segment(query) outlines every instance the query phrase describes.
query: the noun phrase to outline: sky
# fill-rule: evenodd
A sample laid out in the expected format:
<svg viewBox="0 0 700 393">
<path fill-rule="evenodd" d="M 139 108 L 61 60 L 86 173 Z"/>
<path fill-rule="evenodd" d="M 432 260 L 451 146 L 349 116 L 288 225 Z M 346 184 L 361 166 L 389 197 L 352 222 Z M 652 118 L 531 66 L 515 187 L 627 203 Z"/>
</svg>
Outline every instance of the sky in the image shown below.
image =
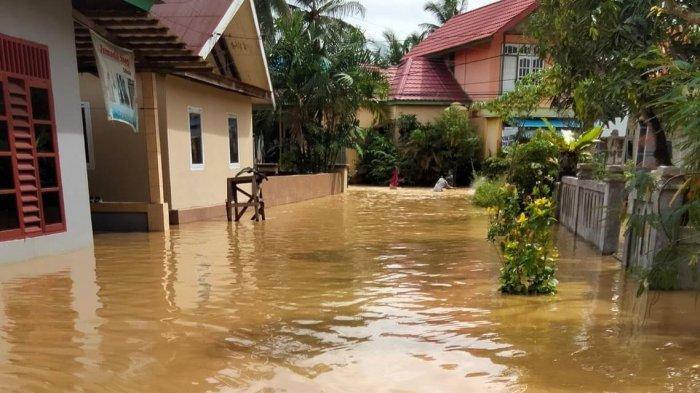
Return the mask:
<svg viewBox="0 0 700 393">
<path fill-rule="evenodd" d="M 345 17 L 347 21 L 362 28 L 365 32 L 368 38 L 375 40 L 382 40 L 382 33 L 388 29 L 393 30 L 401 39 L 412 33 L 420 30 L 419 25 L 426 22 L 435 22 L 431 15 L 427 13 L 422 9 L 428 0 L 358 0 L 366 7 L 367 11 L 365 18 L 357 17 Z M 476 8 L 493 2 L 496 0 L 469 0 L 468 9 Z"/>
</svg>

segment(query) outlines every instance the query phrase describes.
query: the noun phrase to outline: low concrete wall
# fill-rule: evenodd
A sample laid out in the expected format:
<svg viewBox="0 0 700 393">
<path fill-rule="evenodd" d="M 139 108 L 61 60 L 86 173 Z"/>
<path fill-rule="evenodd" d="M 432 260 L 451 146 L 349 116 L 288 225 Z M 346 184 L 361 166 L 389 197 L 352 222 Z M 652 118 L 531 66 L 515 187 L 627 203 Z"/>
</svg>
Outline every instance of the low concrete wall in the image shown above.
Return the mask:
<svg viewBox="0 0 700 393">
<path fill-rule="evenodd" d="M 348 174 L 346 166 L 341 166 L 338 172 L 308 175 L 270 176 L 268 181 L 263 183 L 263 196 L 267 207 L 271 207 L 304 201 L 344 193 L 347 188 Z M 96 203 L 91 205 L 93 223 L 95 230 L 99 232 L 148 232 L 148 204 L 144 203 L 124 202 L 109 202 L 107 203 Z M 218 205 L 198 208 L 170 211 L 170 225 L 178 225 L 192 222 L 224 218 L 226 217 L 226 207 L 224 203 Z"/>
<path fill-rule="evenodd" d="M 618 250 L 625 183 L 622 174 L 622 166 L 608 166 L 609 176 L 603 181 L 592 180 L 592 166 L 588 164 L 580 164 L 578 177 L 563 177 L 557 191 L 557 217 L 560 223 L 580 237 L 592 243 L 605 255 L 612 254 Z"/>
<path fill-rule="evenodd" d="M 347 172 L 337 172 L 335 173 L 330 173 L 306 175 L 276 176 L 269 177 L 269 180 L 263 184 L 263 194 L 265 203 L 267 207 L 271 207 L 304 201 L 344 193 L 347 187 Z"/>
</svg>

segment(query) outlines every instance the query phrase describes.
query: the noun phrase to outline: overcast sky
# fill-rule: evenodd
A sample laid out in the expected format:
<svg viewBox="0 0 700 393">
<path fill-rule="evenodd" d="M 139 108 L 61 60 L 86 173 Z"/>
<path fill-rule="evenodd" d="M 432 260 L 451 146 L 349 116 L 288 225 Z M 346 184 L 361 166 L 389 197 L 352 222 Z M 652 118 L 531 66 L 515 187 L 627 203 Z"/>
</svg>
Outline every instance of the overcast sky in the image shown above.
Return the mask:
<svg viewBox="0 0 700 393">
<path fill-rule="evenodd" d="M 428 0 L 358 0 L 367 8 L 367 13 L 365 18 L 357 17 L 345 18 L 351 23 L 364 29 L 368 38 L 376 40 L 381 40 L 383 31 L 389 29 L 394 31 L 401 39 L 411 33 L 419 30 L 419 24 L 427 22 L 435 22 L 430 15 L 423 10 L 424 5 Z M 469 0 L 468 9 L 473 9 L 493 2 L 496 0 Z"/>
</svg>

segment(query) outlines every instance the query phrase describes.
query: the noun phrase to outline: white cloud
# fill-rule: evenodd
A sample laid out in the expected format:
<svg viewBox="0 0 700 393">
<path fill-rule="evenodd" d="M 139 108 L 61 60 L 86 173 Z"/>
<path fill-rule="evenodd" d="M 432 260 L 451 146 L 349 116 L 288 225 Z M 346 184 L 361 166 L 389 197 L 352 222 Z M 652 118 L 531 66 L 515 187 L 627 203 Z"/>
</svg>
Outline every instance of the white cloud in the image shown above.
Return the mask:
<svg viewBox="0 0 700 393">
<path fill-rule="evenodd" d="M 427 13 L 422 9 L 428 0 L 358 0 L 367 8 L 367 13 L 365 18 L 357 17 L 349 17 L 345 19 L 351 23 L 362 28 L 370 39 L 381 40 L 382 34 L 385 30 L 392 30 L 400 37 L 404 37 L 412 33 L 420 30 L 419 24 L 434 21 L 431 15 Z M 497 0 L 469 0 L 468 9 L 472 9 L 491 3 Z"/>
</svg>

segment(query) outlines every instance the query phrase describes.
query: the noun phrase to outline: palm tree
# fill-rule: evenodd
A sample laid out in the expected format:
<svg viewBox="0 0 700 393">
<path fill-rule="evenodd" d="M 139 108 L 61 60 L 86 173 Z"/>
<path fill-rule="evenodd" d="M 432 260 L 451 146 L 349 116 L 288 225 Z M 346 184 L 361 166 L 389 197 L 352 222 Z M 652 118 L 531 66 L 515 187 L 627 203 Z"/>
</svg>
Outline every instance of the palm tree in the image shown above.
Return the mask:
<svg viewBox="0 0 700 393">
<path fill-rule="evenodd" d="M 256 11 L 263 36 L 268 37 L 274 34 L 275 27 L 274 25 L 276 16 L 288 15 L 290 11 L 289 6 L 285 0 L 256 0 L 255 5 Z"/>
<path fill-rule="evenodd" d="M 324 24 L 329 23 L 335 24 L 341 17 L 359 15 L 364 18 L 366 11 L 365 7 L 358 1 L 338 0 L 294 0 L 293 2 L 297 8 L 305 12 L 306 18 L 308 22 Z"/>
<path fill-rule="evenodd" d="M 382 57 L 387 64 L 392 65 L 396 65 L 400 63 L 405 54 L 411 50 L 413 46 L 417 44 L 423 40 L 425 34 L 418 33 L 414 33 L 405 38 L 402 42 L 393 31 L 388 30 L 383 33 L 384 42 L 386 42 L 385 50 L 386 50 Z"/>
<path fill-rule="evenodd" d="M 440 0 L 436 1 L 430 1 L 425 4 L 424 10 L 432 14 L 437 21 L 437 24 L 431 23 L 424 23 L 420 26 L 428 33 L 432 32 L 448 21 L 450 19 L 466 10 L 468 1 L 466 0 Z"/>
</svg>

